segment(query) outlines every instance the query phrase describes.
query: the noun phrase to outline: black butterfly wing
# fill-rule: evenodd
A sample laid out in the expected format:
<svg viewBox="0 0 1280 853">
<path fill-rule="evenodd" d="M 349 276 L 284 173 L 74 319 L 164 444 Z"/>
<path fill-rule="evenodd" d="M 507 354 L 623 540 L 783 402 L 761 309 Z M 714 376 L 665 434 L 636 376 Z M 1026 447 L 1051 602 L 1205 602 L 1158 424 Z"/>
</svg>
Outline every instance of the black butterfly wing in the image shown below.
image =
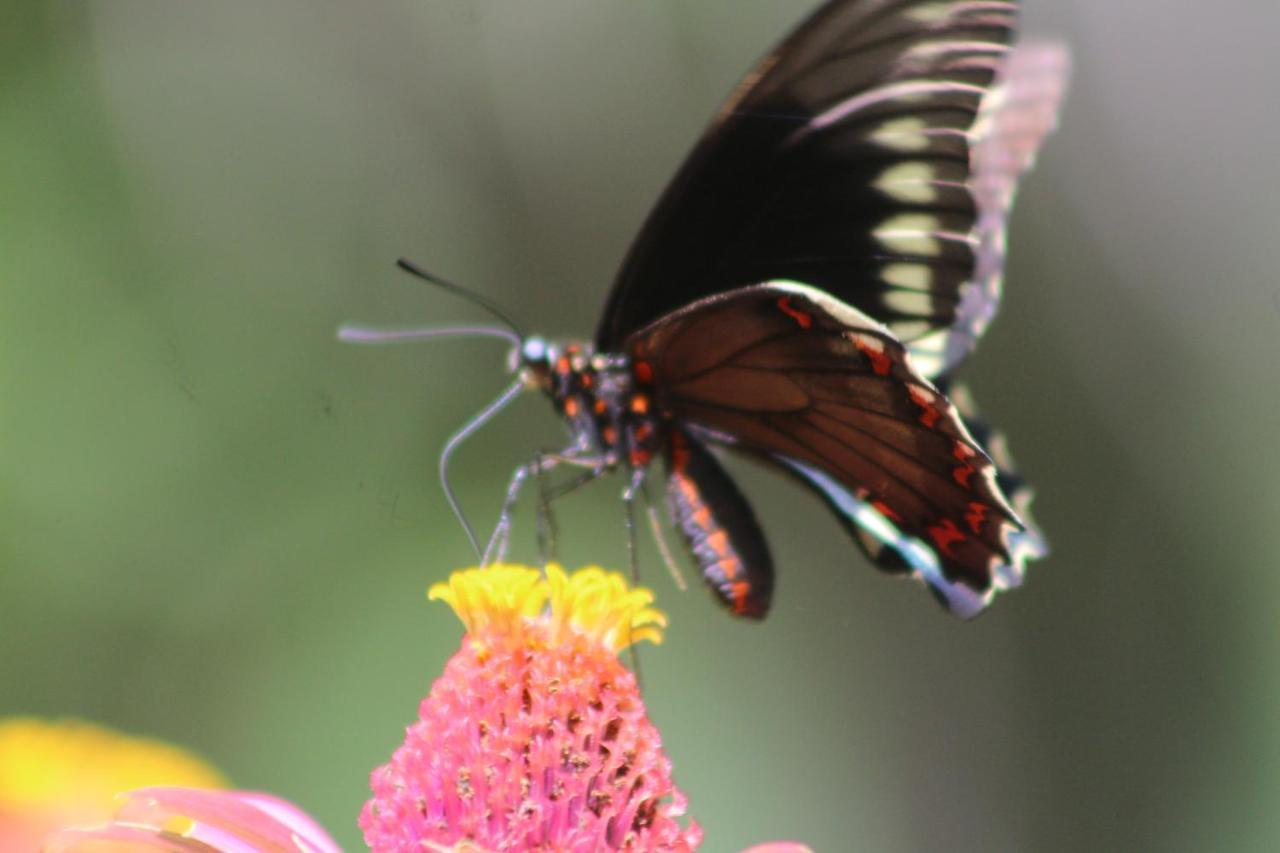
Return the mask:
<svg viewBox="0 0 1280 853">
<path fill-rule="evenodd" d="M 970 336 L 952 345 L 948 331 L 966 317 L 962 307 L 968 300 L 987 315 L 994 305 L 976 279 L 998 280 L 1003 239 L 986 239 L 978 229 L 1002 235 L 1006 202 L 984 220 L 972 181 L 984 105 L 995 110 L 994 86 L 1008 56 L 1017 3 L 997 0 L 837 0 L 822 7 L 758 65 L 726 103 L 652 212 L 619 272 L 596 336 L 601 351 L 617 351 L 629 333 L 698 298 L 773 279 L 804 280 L 885 323 L 903 342 L 921 342 L 917 359 L 928 375 L 939 374 L 966 353 Z M 979 270 L 980 253 L 997 262 Z M 927 367 L 922 358 L 925 348 L 937 354 Z"/>
<path fill-rule="evenodd" d="M 973 347 L 997 312 L 1001 294 L 1006 248 L 1006 228 L 1019 177 L 1033 166 L 1040 145 L 1056 125 L 1059 108 L 1069 75 L 1070 57 L 1062 44 L 1034 42 L 1016 47 L 1002 67 L 998 84 L 983 101 L 977 123 L 971 133 L 971 189 L 978 213 L 973 232 L 975 251 L 973 274 L 956 308 L 956 319 L 948 331 L 912 341 L 909 348 L 916 363 L 933 379 L 956 365 Z"/>
<path fill-rule="evenodd" d="M 944 575 L 935 551 L 921 539 L 906 535 L 881 512 L 822 470 L 783 456 L 774 456 L 771 460 L 815 490 L 834 512 L 867 556 L 882 570 L 891 573 L 908 573 L 925 582 L 943 604 L 957 614 L 968 618 L 982 611 L 998 591 L 1019 586 L 1024 576 L 1026 561 L 1045 557 L 1049 552 L 1047 540 L 1030 515 L 1032 490 L 1017 470 L 1003 435 L 981 419 L 966 386 L 939 384 L 939 390 L 947 394 L 977 444 L 987 449 L 996 468 L 996 483 L 1020 516 L 1025 529 L 1009 531 L 1006 538 L 1009 560 L 995 567 L 991 587 L 981 593 L 962 583 L 952 582 Z"/>
<path fill-rule="evenodd" d="M 634 334 L 626 343 L 635 376 L 647 379 L 662 417 L 691 425 L 704 437 L 719 440 L 764 458 L 817 472 L 893 523 L 902 534 L 925 544 L 936 560 L 937 577 L 923 576 L 932 585 L 961 585 L 981 600 L 998 584 L 1002 568 L 1011 564 L 1010 537 L 1024 528 L 996 483 L 994 467 L 968 433 L 951 403 L 914 369 L 903 345 L 871 318 L 812 287 L 786 282 L 773 282 L 710 297 L 678 310 Z"/>
</svg>

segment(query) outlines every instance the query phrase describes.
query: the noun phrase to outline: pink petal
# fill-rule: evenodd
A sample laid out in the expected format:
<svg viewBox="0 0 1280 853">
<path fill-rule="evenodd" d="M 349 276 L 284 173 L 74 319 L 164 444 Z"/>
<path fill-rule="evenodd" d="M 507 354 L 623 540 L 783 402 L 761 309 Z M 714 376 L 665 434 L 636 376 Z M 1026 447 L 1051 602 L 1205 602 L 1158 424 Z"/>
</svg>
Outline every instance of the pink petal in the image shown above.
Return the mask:
<svg viewBox="0 0 1280 853">
<path fill-rule="evenodd" d="M 63 830 L 46 839 L 41 849 L 42 853 L 66 853 L 71 850 L 80 853 L 92 853 L 99 850 L 117 853 L 123 849 L 136 850 L 158 849 L 178 853 L 208 853 L 208 846 L 198 841 L 171 836 L 161 836 L 155 830 L 114 824 L 97 827 Z"/>
<path fill-rule="evenodd" d="M 228 853 L 257 853 L 261 851 L 299 851 L 303 853 L 339 853 L 339 848 L 317 823 L 297 807 L 281 799 L 254 792 L 229 792 L 183 788 L 144 788 L 127 794 L 112 823 L 105 826 L 59 833 L 47 844 L 48 851 L 93 850 L 96 841 L 115 841 L 173 850 L 207 850 L 211 848 Z"/>
<path fill-rule="evenodd" d="M 235 796 L 257 809 L 264 812 L 281 824 L 291 829 L 300 848 L 304 850 L 313 850 L 319 853 L 341 853 L 340 849 L 318 822 L 300 808 L 286 800 L 259 792 L 235 792 Z"/>
<path fill-rule="evenodd" d="M 813 853 L 812 849 L 806 845 L 796 842 L 768 842 L 753 846 L 741 852 L 743 853 Z"/>
</svg>

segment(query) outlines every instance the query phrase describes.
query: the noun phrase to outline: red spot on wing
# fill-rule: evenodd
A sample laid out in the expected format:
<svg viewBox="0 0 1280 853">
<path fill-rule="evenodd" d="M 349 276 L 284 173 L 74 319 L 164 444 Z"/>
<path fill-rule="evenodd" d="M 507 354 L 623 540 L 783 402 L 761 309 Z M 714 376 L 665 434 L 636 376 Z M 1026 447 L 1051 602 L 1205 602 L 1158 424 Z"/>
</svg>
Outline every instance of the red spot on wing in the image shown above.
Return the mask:
<svg viewBox="0 0 1280 853">
<path fill-rule="evenodd" d="M 956 525 L 952 519 L 945 519 L 940 523 L 927 528 L 927 532 L 936 547 L 946 556 L 954 559 L 955 555 L 951 546 L 968 538 Z"/>
<path fill-rule="evenodd" d="M 941 411 L 933 405 L 936 396 L 924 389 L 914 385 L 909 385 L 908 389 L 912 402 L 921 407 L 922 411 L 919 418 L 920 422 L 928 428 L 934 429 L 941 415 Z"/>
<path fill-rule="evenodd" d="M 653 369 L 650 362 L 639 360 L 633 363 L 633 372 L 636 378 L 639 382 L 647 384 L 653 382 Z"/>
<path fill-rule="evenodd" d="M 813 318 L 811 314 L 796 308 L 792 306 L 790 296 L 779 297 L 777 301 L 778 308 L 784 313 L 794 319 L 801 328 L 808 329 L 813 325 Z"/>
<path fill-rule="evenodd" d="M 968 523 L 971 531 L 975 534 L 979 533 L 991 508 L 985 504 L 978 502 L 969 502 L 969 512 L 965 514 L 965 519 Z"/>
<path fill-rule="evenodd" d="M 652 457 L 649 450 L 642 448 L 637 448 L 630 451 L 629 462 L 632 468 L 641 468 L 646 467 L 650 464 Z"/>
<path fill-rule="evenodd" d="M 953 457 L 963 463 L 952 470 L 953 477 L 959 485 L 967 489 L 971 487 L 969 481 L 977 469 L 967 461 L 977 455 L 976 451 L 958 439 L 953 441 Z"/>
<path fill-rule="evenodd" d="M 892 360 L 885 351 L 884 342 L 858 334 L 852 337 L 852 341 L 859 352 L 868 357 L 871 363 L 874 373 L 878 375 L 888 375 L 892 367 Z"/>
<path fill-rule="evenodd" d="M 731 583 L 730 589 L 730 593 L 733 603 L 733 611 L 740 615 L 749 612 L 749 602 L 751 591 L 751 586 L 749 582 L 743 581 Z"/>
<path fill-rule="evenodd" d="M 882 515 L 886 518 L 896 523 L 902 522 L 902 517 L 884 502 L 879 500 L 871 501 L 871 506 Z"/>
</svg>

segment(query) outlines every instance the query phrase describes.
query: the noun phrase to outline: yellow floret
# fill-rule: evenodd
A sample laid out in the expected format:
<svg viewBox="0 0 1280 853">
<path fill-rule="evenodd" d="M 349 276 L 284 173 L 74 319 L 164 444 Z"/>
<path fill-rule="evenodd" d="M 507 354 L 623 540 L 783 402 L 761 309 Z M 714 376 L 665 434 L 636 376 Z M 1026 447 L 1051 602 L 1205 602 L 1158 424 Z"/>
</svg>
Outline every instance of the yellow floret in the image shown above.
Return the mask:
<svg viewBox="0 0 1280 853">
<path fill-rule="evenodd" d="M 550 601 L 553 621 L 573 626 L 581 632 L 597 638 L 602 644 L 616 653 L 634 643 L 645 640 L 658 644 L 662 642 L 662 631 L 668 620 L 660 610 L 650 607 L 654 600 L 653 592 L 643 587 L 630 588 L 621 573 L 607 572 L 596 566 L 582 568 L 570 575 L 555 565 L 548 567 L 548 579 L 551 589 Z"/>
<path fill-rule="evenodd" d="M 523 566 L 502 564 L 454 572 L 447 582 L 433 585 L 428 592 L 429 600 L 443 600 L 454 609 L 474 641 L 501 634 L 512 640 L 526 638 L 526 628 L 535 623 L 543 627 L 546 642 L 561 642 L 566 630 L 590 637 L 615 654 L 641 639 L 660 644 L 666 615 L 651 606 L 654 594 L 646 588 L 631 588 L 622 575 L 592 566 L 568 574 L 558 565 L 548 565 L 545 578 L 538 570 Z"/>
</svg>

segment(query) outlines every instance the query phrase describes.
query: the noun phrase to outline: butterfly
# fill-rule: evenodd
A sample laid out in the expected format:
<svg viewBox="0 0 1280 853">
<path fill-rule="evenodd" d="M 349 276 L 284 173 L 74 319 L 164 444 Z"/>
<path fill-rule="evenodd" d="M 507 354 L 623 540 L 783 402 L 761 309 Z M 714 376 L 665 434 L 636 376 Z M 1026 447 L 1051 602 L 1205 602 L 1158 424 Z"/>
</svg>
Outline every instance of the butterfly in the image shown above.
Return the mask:
<svg viewBox="0 0 1280 853">
<path fill-rule="evenodd" d="M 485 301 L 509 328 L 434 329 L 422 335 L 489 333 L 512 341 L 515 381 L 502 396 L 450 440 L 441 458 L 442 477 L 451 450 L 523 389 L 544 391 L 567 424 L 571 444 L 516 470 L 485 560 L 505 553 L 516 496 L 525 482 L 559 466 L 581 469 L 567 489 L 612 472 L 625 473 L 628 515 L 661 458 L 670 517 L 712 593 L 735 615 L 762 619 L 773 601 L 774 566 L 762 527 L 716 453 L 725 448 L 784 472 L 828 506 L 877 567 L 920 579 L 950 611 L 967 618 L 983 610 L 997 592 L 1020 584 L 1027 560 L 1044 556 L 1048 545 L 1028 515 L 1030 492 L 1008 458 L 1003 438 L 984 422 L 953 372 L 973 349 L 999 307 L 1007 219 L 1018 179 L 1055 123 L 1068 66 L 1065 50 L 1053 45 L 1013 46 L 1018 3 L 999 0 L 834 0 L 823 5 L 756 65 L 723 105 L 659 200 L 620 267 L 591 343 L 562 343 L 527 335 Z M 380 342 L 391 338 L 348 329 L 347 339 Z M 404 268 L 457 291 L 456 287 L 402 260 Z"/>
</svg>

